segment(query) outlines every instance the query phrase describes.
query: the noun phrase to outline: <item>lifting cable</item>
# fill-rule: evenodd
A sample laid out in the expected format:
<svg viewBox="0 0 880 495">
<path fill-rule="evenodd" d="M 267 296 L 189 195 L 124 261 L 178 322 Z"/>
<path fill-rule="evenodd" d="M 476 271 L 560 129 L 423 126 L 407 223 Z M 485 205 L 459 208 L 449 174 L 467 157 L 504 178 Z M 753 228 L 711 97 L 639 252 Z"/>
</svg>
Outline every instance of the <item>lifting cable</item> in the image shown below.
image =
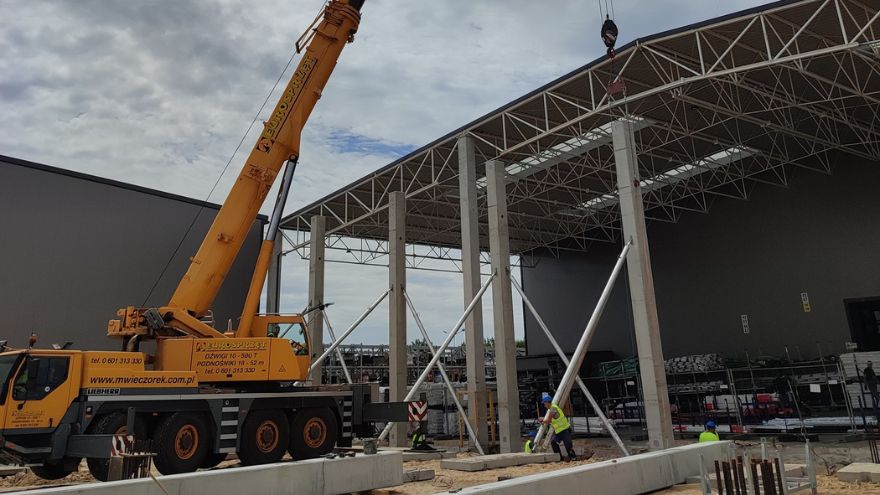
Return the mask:
<svg viewBox="0 0 880 495">
<path fill-rule="evenodd" d="M 192 219 L 186 230 L 181 237 L 177 245 L 150 289 L 141 306 L 145 307 L 149 299 L 162 279 L 189 234 L 200 216 L 212 194 L 213 194 L 248 135 L 259 118 L 282 79 L 290 67 L 298 51 L 293 51 L 289 59 L 273 85 L 259 109 L 256 113 L 240 140 L 238 144 L 225 164 L 223 168 L 202 204 Z"/>
</svg>

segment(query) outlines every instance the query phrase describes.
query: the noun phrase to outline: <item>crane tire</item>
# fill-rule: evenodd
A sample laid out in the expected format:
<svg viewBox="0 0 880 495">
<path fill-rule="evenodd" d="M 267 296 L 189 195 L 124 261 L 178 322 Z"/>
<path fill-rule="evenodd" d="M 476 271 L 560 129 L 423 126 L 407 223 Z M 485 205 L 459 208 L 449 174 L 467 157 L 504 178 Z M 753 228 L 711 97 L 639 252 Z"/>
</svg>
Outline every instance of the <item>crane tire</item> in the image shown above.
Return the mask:
<svg viewBox="0 0 880 495">
<path fill-rule="evenodd" d="M 204 418 L 200 414 L 185 412 L 178 412 L 170 415 L 158 424 L 153 436 L 155 456 L 154 462 L 158 471 L 164 475 L 168 475 L 195 471 L 204 464 L 209 453 L 208 447 L 211 442 L 210 430 Z"/>
<path fill-rule="evenodd" d="M 127 415 L 120 412 L 115 412 L 99 418 L 92 422 L 88 429 L 88 433 L 103 435 L 109 434 L 116 435 L 127 435 Z M 110 458 L 86 458 L 89 471 L 96 480 L 100 481 L 108 481 Z M 146 438 L 146 427 L 142 419 L 136 417 L 135 422 L 135 430 L 134 434 L 137 439 L 142 439 Z"/>
<path fill-rule="evenodd" d="M 33 473 L 38 477 L 45 480 L 59 480 L 77 471 L 80 463 L 80 459 L 65 458 L 65 459 L 58 463 L 46 464 L 39 466 L 31 466 L 30 468 Z"/>
<path fill-rule="evenodd" d="M 227 453 L 209 453 L 206 457 L 200 468 L 205 469 L 210 469 L 218 466 L 221 462 L 225 461 L 227 457 Z"/>
<path fill-rule="evenodd" d="M 280 461 L 288 449 L 290 437 L 290 427 L 287 416 L 282 410 L 268 410 L 251 410 L 242 425 L 242 433 L 240 437 L 240 448 L 238 455 L 243 465 L 252 465 L 272 463 Z"/>
<path fill-rule="evenodd" d="M 293 412 L 291 421 L 289 453 L 293 459 L 298 460 L 315 458 L 328 453 L 335 447 L 338 434 L 338 422 L 334 413 L 329 407 L 304 408 Z"/>
</svg>

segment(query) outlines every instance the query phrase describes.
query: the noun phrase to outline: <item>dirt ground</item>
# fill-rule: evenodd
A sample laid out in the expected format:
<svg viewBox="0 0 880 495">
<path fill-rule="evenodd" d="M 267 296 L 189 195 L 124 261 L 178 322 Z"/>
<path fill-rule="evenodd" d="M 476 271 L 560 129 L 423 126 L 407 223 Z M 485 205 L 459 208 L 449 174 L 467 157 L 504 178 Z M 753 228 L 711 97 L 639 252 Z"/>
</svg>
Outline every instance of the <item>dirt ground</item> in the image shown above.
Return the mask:
<svg viewBox="0 0 880 495">
<path fill-rule="evenodd" d="M 427 495 L 497 481 L 501 477 L 518 477 L 602 461 L 620 456 L 620 452 L 610 439 L 575 439 L 575 445 L 577 452 L 592 451 L 592 458 L 584 460 L 512 467 L 476 472 L 464 472 L 440 469 L 440 461 L 408 461 L 404 463 L 404 470 L 431 469 L 435 470 L 435 478 L 428 481 L 410 483 L 374 492 L 404 495 Z M 838 481 L 833 475 L 836 470 L 853 462 L 871 462 L 866 442 L 842 443 L 828 441 L 811 444 L 816 460 L 816 468 L 820 494 L 837 495 L 880 495 L 880 484 L 866 483 L 849 483 Z M 5 493 L 41 487 L 57 486 L 95 482 L 83 463 L 78 471 L 61 480 L 53 481 L 42 480 L 29 471 L 0 479 L 0 493 Z M 805 445 L 798 443 L 788 443 L 783 446 L 783 453 L 787 463 L 803 463 Z M 680 485 L 656 493 L 661 494 L 696 495 L 701 493 L 697 485 Z M 634 443 L 627 446 L 634 454 L 645 449 L 645 444 Z M 459 442 L 441 442 L 437 446 L 454 449 Z M 238 464 L 235 460 L 224 462 L 219 468 L 233 467 Z M 737 442 L 742 446 L 758 447 L 759 442 Z M 475 455 L 468 453 L 462 453 L 458 456 Z M 693 441 L 679 441 L 681 445 Z"/>
<path fill-rule="evenodd" d="M 592 458 L 571 463 L 562 462 L 522 466 L 475 472 L 465 472 L 440 469 L 440 461 L 408 461 L 404 463 L 405 471 L 420 469 L 432 469 L 436 472 L 433 480 L 410 483 L 387 489 L 381 492 L 403 495 L 427 495 L 497 481 L 501 477 L 520 477 L 620 457 L 620 451 L 610 439 L 575 439 L 575 449 L 580 452 L 587 448 L 593 452 Z M 866 483 L 849 483 L 838 481 L 833 474 L 838 469 L 853 462 L 870 462 L 870 455 L 866 442 L 859 442 L 842 444 L 834 442 L 812 443 L 812 449 L 815 461 L 819 494 L 838 495 L 880 495 L 880 484 Z M 805 456 L 804 445 L 800 443 L 785 443 L 781 449 L 787 463 L 803 463 Z M 680 485 L 655 493 L 662 494 L 687 494 L 702 495 L 698 485 Z M 634 453 L 646 449 L 646 444 L 632 443 L 627 446 Z M 748 442 L 736 442 L 743 447 L 759 448 L 760 441 Z M 682 445 L 694 442 L 688 439 L 676 442 Z M 440 448 L 444 442 L 438 442 Z"/>
</svg>

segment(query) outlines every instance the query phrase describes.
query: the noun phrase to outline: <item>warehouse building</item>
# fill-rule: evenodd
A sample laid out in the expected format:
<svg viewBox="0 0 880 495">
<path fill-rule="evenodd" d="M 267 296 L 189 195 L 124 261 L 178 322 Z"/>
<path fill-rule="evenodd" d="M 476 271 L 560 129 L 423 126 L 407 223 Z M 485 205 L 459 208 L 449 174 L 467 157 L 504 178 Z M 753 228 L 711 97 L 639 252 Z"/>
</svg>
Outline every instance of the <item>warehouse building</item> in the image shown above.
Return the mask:
<svg viewBox="0 0 880 495">
<path fill-rule="evenodd" d="M 671 437 L 664 359 L 701 352 L 749 360 L 756 355 L 771 355 L 788 362 L 842 352 L 848 348 L 877 349 L 880 326 L 880 235 L 874 226 L 880 207 L 874 188 L 880 175 L 877 107 L 880 102 L 880 50 L 873 27 L 880 13 L 863 3 L 783 0 L 636 40 L 509 103 L 288 216 L 281 227 L 295 232 L 286 251 L 310 258 L 310 298 L 323 299 L 323 251 L 351 237 L 371 242 L 345 245 L 367 263 L 388 256 L 390 290 L 389 337 L 392 347 L 406 337 L 404 289 L 406 267 L 416 257 L 452 260 L 463 273 L 464 307 L 479 292 L 481 268 L 492 275 L 492 317 L 502 450 L 513 448 L 521 401 L 511 363 L 515 358 L 511 272 L 509 255 L 519 255 L 525 299 L 532 301 L 565 353 L 573 353 L 623 245 L 631 246 L 608 308 L 591 338 L 587 362 L 638 355 L 638 369 L 622 380 L 641 389 L 627 401 L 643 396 L 651 446 L 667 445 Z M 468 397 L 480 396 L 483 316 L 476 310 L 467 317 Z M 530 360 L 519 360 L 519 367 L 546 367 L 554 350 L 530 310 L 518 308 L 526 314 L 526 343 Z M 404 375 L 405 361 L 391 358 L 391 377 Z M 391 379 L 392 398 L 404 395 L 406 385 Z M 830 386 L 832 373 L 822 361 L 817 374 Z"/>
<path fill-rule="evenodd" d="M 0 298 L 5 327 L 0 337 L 15 346 L 24 346 L 32 332 L 37 334 L 41 347 L 71 341 L 76 349 L 117 349 L 120 343 L 105 336 L 107 321 L 115 316 L 117 309 L 127 306 L 160 306 L 168 301 L 219 209 L 217 205 L 155 190 L 0 155 L 0 229 L 4 234 L 0 246 L 3 262 L 0 280 Z M 247 240 L 214 305 L 214 320 L 218 328 L 226 328 L 226 322 L 240 315 L 261 241 L 265 216 L 254 222 Z"/>
<path fill-rule="evenodd" d="M 676 223 L 652 222 L 648 232 L 664 354 L 669 357 L 716 352 L 732 358 L 774 356 L 799 360 L 847 352 L 846 342 L 855 342 L 859 350 L 880 351 L 880 229 L 876 228 L 880 205 L 875 185 L 880 183 L 880 163 L 836 154 L 828 175 L 799 169 L 789 174 L 787 187 L 759 184 L 749 191 L 748 199 L 717 198 L 708 214 L 684 213 Z M 573 350 L 619 252 L 621 246 L 594 243 L 583 253 L 533 251 L 532 266 L 521 271 L 525 290 L 563 347 Z M 635 356 L 626 284 L 620 279 L 590 349 L 597 351 L 611 351 L 616 358 Z M 529 355 L 541 355 L 554 353 L 533 317 L 526 313 L 526 337 Z"/>
</svg>

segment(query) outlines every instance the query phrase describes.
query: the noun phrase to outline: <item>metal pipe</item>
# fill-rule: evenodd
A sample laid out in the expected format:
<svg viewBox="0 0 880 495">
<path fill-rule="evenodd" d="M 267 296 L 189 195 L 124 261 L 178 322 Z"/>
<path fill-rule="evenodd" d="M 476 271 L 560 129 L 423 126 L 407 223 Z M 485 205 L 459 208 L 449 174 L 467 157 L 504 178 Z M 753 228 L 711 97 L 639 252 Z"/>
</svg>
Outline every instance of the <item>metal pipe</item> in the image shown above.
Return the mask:
<svg viewBox="0 0 880 495">
<path fill-rule="evenodd" d="M 336 350 L 336 354 L 342 368 L 343 372 L 348 384 L 352 384 L 353 382 L 342 353 L 340 349 L 337 346 Z M 325 310 L 322 310 L 323 314 L 324 322 L 327 325 L 328 333 L 331 339 L 331 345 L 336 342 L 335 333 L 330 322 L 327 314 Z"/>
<path fill-rule="evenodd" d="M 467 415 L 454 389 L 451 384 L 451 381 L 442 363 L 438 361 L 437 365 L 445 384 L 460 415 L 460 420 L 466 428 L 471 439 L 480 455 L 486 455 L 467 417 Z M 419 315 L 405 289 L 403 289 L 404 297 L 414 319 L 432 355 L 436 354 L 431 340 L 421 320 Z"/>
<path fill-rule="evenodd" d="M 450 344 L 457 333 L 461 328 L 465 320 L 471 313 L 479 302 L 485 292 L 491 284 L 497 273 L 492 273 L 474 297 L 461 316 L 449 333 L 446 338 L 410 390 L 404 399 L 404 403 L 412 400 L 420 387 L 424 382 L 431 370 L 437 363 L 442 354 Z M 384 440 L 391 430 L 393 423 L 389 422 L 378 437 L 379 442 Z"/>
<path fill-rule="evenodd" d="M 368 315 L 386 298 L 390 291 L 390 289 L 384 292 L 374 303 L 370 305 L 360 317 L 341 335 L 339 339 L 334 342 L 323 354 L 313 361 L 309 368 L 309 372 L 322 363 L 331 352 L 335 351 L 340 344 L 347 338 Z"/>
<path fill-rule="evenodd" d="M 631 240 L 624 245 L 612 272 L 597 303 L 596 307 L 583 333 L 557 390 L 552 401 L 561 407 L 561 401 L 568 396 L 573 382 L 573 377 L 578 375 L 581 366 L 591 339 L 595 331 L 616 279 L 619 274 L 626 259 L 626 255 L 631 245 Z M 540 444 L 545 424 L 542 424 L 536 435 L 535 444 Z M 551 408 L 546 414 L 543 420 L 544 423 L 550 423 Z"/>
<path fill-rule="evenodd" d="M 722 472 L 724 476 L 724 483 L 726 492 L 730 495 L 739 495 L 735 490 L 734 480 L 732 478 L 732 473 L 731 466 L 729 461 L 722 461 Z"/>
<path fill-rule="evenodd" d="M 526 306 L 533 315 L 556 352 L 567 367 L 570 362 L 549 329 L 545 322 L 531 302 L 518 282 L 513 277 L 509 277 L 513 286 L 520 295 Z M 600 420 L 619 447 L 625 456 L 630 455 L 623 442 L 618 435 L 614 427 L 605 415 L 592 395 L 588 390 L 580 377 L 576 376 L 576 382 L 583 393 L 595 411 Z M 589 421 L 587 417 L 588 426 Z"/>
<path fill-rule="evenodd" d="M 750 470 L 754 493 L 755 495 L 759 495 L 761 494 L 759 477 L 758 470 L 759 461 L 752 459 L 750 461 L 751 466 Z"/>
</svg>

